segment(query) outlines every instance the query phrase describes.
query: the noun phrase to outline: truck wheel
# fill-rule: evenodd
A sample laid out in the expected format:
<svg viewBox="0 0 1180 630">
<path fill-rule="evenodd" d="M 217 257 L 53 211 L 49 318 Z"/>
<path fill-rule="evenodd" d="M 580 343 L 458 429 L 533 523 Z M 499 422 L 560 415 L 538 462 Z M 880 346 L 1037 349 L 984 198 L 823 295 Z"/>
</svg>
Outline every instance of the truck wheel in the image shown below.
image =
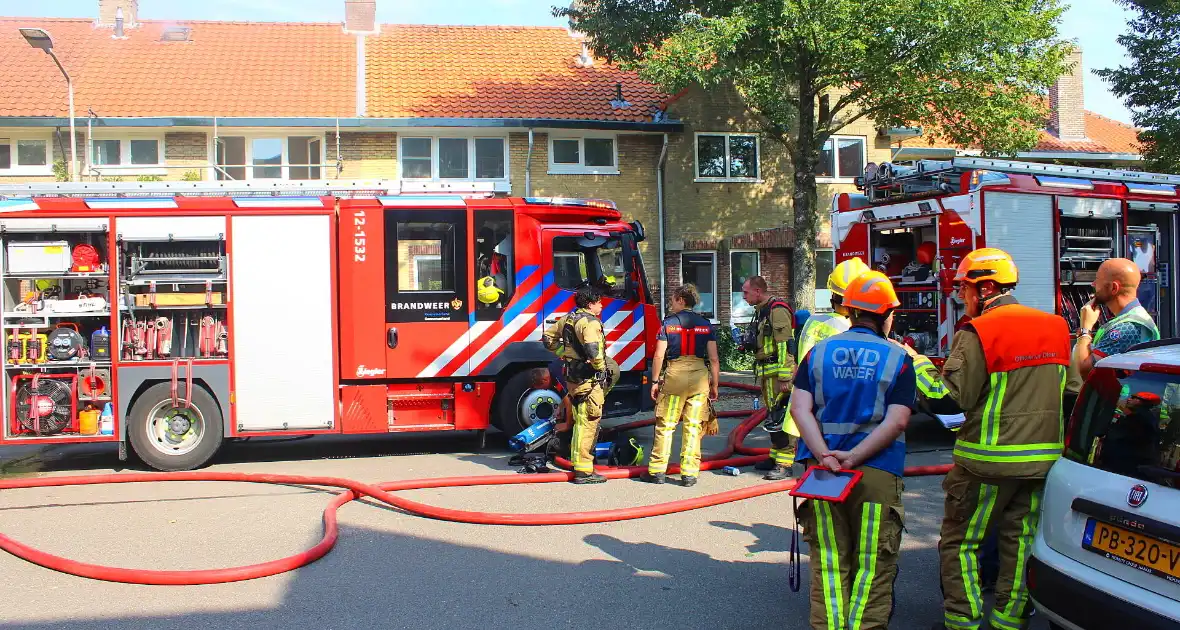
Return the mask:
<svg viewBox="0 0 1180 630">
<path fill-rule="evenodd" d="M 148 466 L 161 471 L 191 470 L 203 466 L 217 453 L 223 441 L 223 419 L 220 409 L 212 397 L 203 387 L 194 386 L 191 395 L 191 407 L 187 408 L 183 405 L 184 383 L 179 384 L 179 405 L 173 405 L 170 383 L 165 382 L 152 385 L 136 399 L 130 410 L 127 429 L 134 451 Z"/>
<path fill-rule="evenodd" d="M 518 433 L 538 421 L 554 417 L 560 408 L 562 397 L 553 389 L 537 389 L 533 387 L 532 370 L 523 370 L 510 378 L 498 395 L 496 406 L 496 427 L 510 436 Z"/>
</svg>

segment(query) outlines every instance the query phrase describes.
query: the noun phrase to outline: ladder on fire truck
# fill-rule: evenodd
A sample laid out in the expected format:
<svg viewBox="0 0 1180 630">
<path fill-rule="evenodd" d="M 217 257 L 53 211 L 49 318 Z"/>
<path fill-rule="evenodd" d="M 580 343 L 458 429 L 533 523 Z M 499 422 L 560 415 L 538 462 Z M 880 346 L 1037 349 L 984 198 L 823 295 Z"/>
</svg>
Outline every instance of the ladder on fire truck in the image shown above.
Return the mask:
<svg viewBox="0 0 1180 630">
<path fill-rule="evenodd" d="M 481 182 L 448 183 L 434 182 L 411 182 L 396 180 L 320 180 L 238 181 L 225 181 L 107 182 L 83 182 L 79 183 L 49 182 L 22 184 L 0 184 L 0 200 L 17 200 L 35 197 L 56 197 L 155 198 L 175 196 L 214 197 L 234 196 L 281 197 L 309 197 L 332 196 L 341 198 L 383 196 L 461 196 L 467 198 L 487 198 L 495 195 L 494 184 Z"/>
<path fill-rule="evenodd" d="M 977 172 L 979 178 L 972 178 L 971 187 L 976 188 L 987 183 L 1005 180 L 1007 174 L 1023 174 L 1036 176 L 1056 186 L 1067 188 L 1088 188 L 1090 180 L 1139 184 L 1146 192 L 1157 186 L 1160 193 L 1175 194 L 1174 186 L 1180 186 L 1180 175 L 1058 165 L 972 157 L 956 157 L 950 160 L 918 160 L 912 167 L 886 162 L 878 166 L 871 163 L 866 167 L 864 175 L 855 179 L 858 190 L 863 190 L 870 203 L 880 203 L 941 194 L 961 194 L 962 173 Z"/>
</svg>

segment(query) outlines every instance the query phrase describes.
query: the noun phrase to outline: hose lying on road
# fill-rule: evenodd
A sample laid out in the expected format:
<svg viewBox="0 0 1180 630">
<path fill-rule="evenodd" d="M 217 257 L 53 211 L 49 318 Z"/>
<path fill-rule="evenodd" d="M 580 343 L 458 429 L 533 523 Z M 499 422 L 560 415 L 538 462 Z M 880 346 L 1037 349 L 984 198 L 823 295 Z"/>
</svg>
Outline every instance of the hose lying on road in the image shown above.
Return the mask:
<svg viewBox="0 0 1180 630">
<path fill-rule="evenodd" d="M 343 505 L 365 496 L 419 516 L 464 523 L 506 525 L 559 525 L 595 523 L 635 519 L 676 513 L 785 491 L 794 487 L 796 480 L 788 479 L 659 504 L 583 512 L 522 514 L 467 511 L 433 506 L 391 494 L 398 491 L 431 488 L 565 482 L 573 476 L 571 472 L 430 478 L 368 484 L 349 479 L 330 477 L 222 472 L 178 472 L 174 473 L 138 473 L 0 480 L 0 489 L 29 488 L 170 481 L 209 481 L 333 487 L 346 490 L 328 503 L 323 516 L 324 531 L 320 542 L 306 551 L 284 558 L 247 566 L 207 570 L 169 571 L 117 568 L 80 562 L 40 551 L 0 533 L 0 549 L 35 564 L 64 573 L 103 581 L 156 585 L 192 585 L 234 582 L 275 575 L 305 566 L 321 558 L 331 550 L 338 538 L 337 511 Z M 703 458 L 701 470 L 709 470 L 729 466 L 751 465 L 766 458 L 769 449 L 744 447 L 742 443 L 750 431 L 763 421 L 766 410 L 721 412 L 724 417 L 748 416 L 729 434 L 726 449 Z M 598 468 L 604 476 L 615 479 L 639 476 L 646 467 Z M 905 476 L 937 475 L 947 473 L 949 466 L 906 467 Z M 651 425 L 655 419 L 647 419 L 611 428 L 615 432 Z M 755 386 L 723 382 L 724 387 L 757 392 Z M 569 462 L 558 457 L 558 465 L 569 468 Z M 671 466 L 668 473 L 678 473 L 678 466 Z"/>
</svg>

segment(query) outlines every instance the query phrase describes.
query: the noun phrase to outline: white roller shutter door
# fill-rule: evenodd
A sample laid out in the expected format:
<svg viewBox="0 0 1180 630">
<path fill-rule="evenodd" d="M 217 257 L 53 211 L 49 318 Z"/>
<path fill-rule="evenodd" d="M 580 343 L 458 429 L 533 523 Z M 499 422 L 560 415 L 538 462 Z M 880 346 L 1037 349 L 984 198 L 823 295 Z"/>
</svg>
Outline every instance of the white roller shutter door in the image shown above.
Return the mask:
<svg viewBox="0 0 1180 630">
<path fill-rule="evenodd" d="M 1056 313 L 1056 270 L 1058 262 L 1055 256 L 1055 240 L 1051 196 L 997 192 L 984 192 L 985 235 L 987 246 L 1001 249 L 1011 254 L 1019 269 L 1019 282 L 1014 294 L 1020 303 L 1050 313 Z"/>
</svg>

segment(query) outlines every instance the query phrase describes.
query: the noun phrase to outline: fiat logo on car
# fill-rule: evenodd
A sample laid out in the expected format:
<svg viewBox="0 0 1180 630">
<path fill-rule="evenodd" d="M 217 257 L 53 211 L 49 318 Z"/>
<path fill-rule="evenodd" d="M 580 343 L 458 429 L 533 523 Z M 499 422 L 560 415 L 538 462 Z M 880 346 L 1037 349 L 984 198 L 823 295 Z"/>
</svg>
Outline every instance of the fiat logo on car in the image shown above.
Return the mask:
<svg viewBox="0 0 1180 630">
<path fill-rule="evenodd" d="M 1148 495 L 1148 488 L 1142 484 L 1137 484 L 1131 488 L 1128 496 L 1127 501 L 1130 506 L 1137 508 L 1141 506 L 1146 502 Z"/>
</svg>

